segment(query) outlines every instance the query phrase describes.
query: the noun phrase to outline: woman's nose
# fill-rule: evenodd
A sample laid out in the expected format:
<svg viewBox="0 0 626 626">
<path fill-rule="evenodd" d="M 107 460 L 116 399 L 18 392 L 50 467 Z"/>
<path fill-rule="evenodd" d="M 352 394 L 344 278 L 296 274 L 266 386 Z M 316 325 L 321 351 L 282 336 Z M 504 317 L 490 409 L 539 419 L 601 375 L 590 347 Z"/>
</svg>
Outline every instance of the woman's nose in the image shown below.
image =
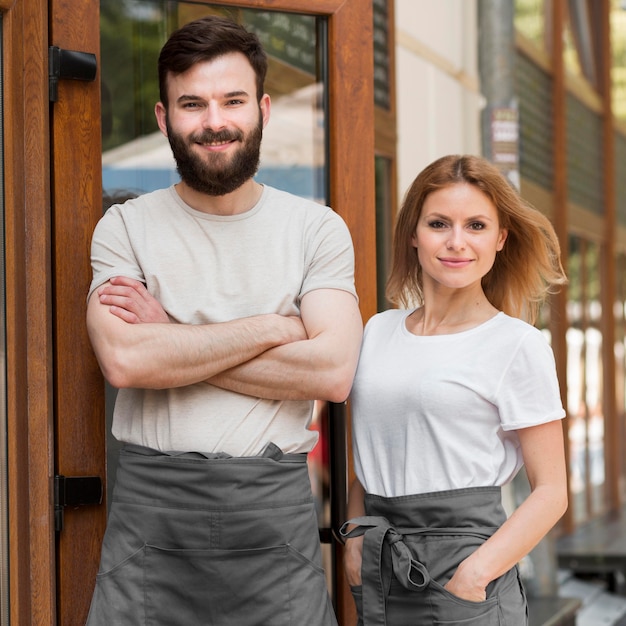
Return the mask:
<svg viewBox="0 0 626 626">
<path fill-rule="evenodd" d="M 465 239 L 463 231 L 461 228 L 452 228 L 450 232 L 447 244 L 448 249 L 455 250 L 464 249 L 465 245 Z"/>
</svg>

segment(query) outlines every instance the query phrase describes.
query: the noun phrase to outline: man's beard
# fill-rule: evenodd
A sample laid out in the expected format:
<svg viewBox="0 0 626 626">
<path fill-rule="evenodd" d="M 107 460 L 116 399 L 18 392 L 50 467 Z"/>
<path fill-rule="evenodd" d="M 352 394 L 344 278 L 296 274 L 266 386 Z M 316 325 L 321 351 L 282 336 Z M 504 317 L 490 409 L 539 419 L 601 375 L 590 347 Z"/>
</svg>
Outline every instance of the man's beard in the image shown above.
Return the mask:
<svg viewBox="0 0 626 626">
<path fill-rule="evenodd" d="M 200 134 L 190 136 L 187 142 L 183 136 L 173 132 L 167 117 L 166 122 L 169 142 L 177 165 L 177 170 L 182 180 L 194 190 L 212 196 L 221 196 L 233 192 L 256 174 L 259 166 L 263 125 L 261 116 L 259 116 L 259 124 L 246 138 L 241 130 L 215 132 L 207 130 Z M 190 144 L 197 142 L 205 144 L 232 140 L 244 141 L 232 157 L 219 153 L 213 154 L 207 153 L 206 157 L 202 158 L 192 150 Z"/>
</svg>

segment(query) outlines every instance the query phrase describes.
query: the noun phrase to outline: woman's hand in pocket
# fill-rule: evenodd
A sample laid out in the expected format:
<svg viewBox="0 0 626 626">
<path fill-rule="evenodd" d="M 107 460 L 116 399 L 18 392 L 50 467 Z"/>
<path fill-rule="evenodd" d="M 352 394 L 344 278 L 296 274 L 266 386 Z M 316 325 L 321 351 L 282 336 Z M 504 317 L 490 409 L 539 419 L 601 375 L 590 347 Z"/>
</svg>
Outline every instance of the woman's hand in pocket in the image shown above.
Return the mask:
<svg viewBox="0 0 626 626">
<path fill-rule="evenodd" d="M 473 569 L 468 566 L 467 562 L 461 562 L 461 563 L 452 577 L 444 587 L 449 592 L 455 596 L 462 599 L 474 602 L 481 602 L 486 600 L 486 588 L 477 578 L 476 573 L 471 571 Z"/>
<path fill-rule="evenodd" d="M 363 536 L 351 538 L 346 540 L 344 552 L 344 568 L 349 585 L 353 587 L 358 586 L 362 584 L 361 575 L 362 557 L 363 541 Z"/>
</svg>

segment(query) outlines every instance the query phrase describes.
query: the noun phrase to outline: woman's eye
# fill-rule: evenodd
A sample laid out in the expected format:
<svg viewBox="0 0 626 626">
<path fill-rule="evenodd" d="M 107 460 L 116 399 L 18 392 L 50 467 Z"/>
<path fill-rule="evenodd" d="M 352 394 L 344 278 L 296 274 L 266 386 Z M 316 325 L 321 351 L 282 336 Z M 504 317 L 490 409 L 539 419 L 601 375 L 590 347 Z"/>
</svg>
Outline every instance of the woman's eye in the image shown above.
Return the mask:
<svg viewBox="0 0 626 626">
<path fill-rule="evenodd" d="M 481 222 L 475 222 L 471 224 L 470 227 L 473 230 L 481 230 L 485 228 L 485 225 Z"/>
<path fill-rule="evenodd" d="M 445 227 L 447 225 L 441 221 L 433 221 L 429 223 L 429 226 L 434 229 L 440 229 Z"/>
</svg>

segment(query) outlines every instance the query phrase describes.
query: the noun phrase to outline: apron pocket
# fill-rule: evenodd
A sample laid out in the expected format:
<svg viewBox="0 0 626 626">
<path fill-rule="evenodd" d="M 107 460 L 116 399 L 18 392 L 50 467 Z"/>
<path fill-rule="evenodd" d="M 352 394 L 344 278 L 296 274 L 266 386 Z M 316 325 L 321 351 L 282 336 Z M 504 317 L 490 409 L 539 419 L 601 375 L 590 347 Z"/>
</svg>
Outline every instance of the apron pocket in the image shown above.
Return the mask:
<svg viewBox="0 0 626 626">
<path fill-rule="evenodd" d="M 431 581 L 429 588 L 430 601 L 433 613 L 433 624 L 443 626 L 501 626 L 499 601 L 498 597 L 493 597 L 481 602 L 471 602 L 454 596 L 435 581 Z"/>
<path fill-rule="evenodd" d="M 501 626 L 498 598 L 491 598 L 483 602 L 476 603 L 463 600 L 454 596 L 433 581 L 425 590 L 406 590 L 394 576 L 391 581 L 386 609 L 387 623 L 392 624 L 401 624 L 405 626 L 421 626 L 428 624 L 439 626 Z"/>
<path fill-rule="evenodd" d="M 165 549 L 146 545 L 145 585 L 146 626 L 170 626 L 196 624 L 253 625 L 270 624 L 278 626 L 289 626 L 287 574 L 287 546 L 246 550 Z M 276 615 L 276 607 L 282 607 L 283 615 Z"/>
<path fill-rule="evenodd" d="M 85 626 L 125 626 L 143 621 L 142 599 L 144 594 L 143 579 L 145 551 L 142 547 L 110 570 L 98 574 L 96 578 L 96 584 L 87 621 Z M 115 607 L 115 620 L 111 620 L 111 607 Z"/>
<path fill-rule="evenodd" d="M 290 626 L 338 626 L 328 591 L 324 569 L 312 561 L 288 543 L 287 548 L 288 583 L 290 591 L 289 606 Z M 272 626 L 275 622 L 266 622 Z M 303 588 L 306 592 L 302 593 Z"/>
<path fill-rule="evenodd" d="M 146 626 L 187 626 L 191 624 L 225 626 L 300 626 L 304 624 L 330 624 L 328 615 L 329 605 L 323 571 L 287 545 L 254 549 L 231 550 L 165 549 L 147 545 L 145 563 L 145 588 Z M 310 593 L 296 595 L 291 593 L 292 585 L 294 589 L 306 588 Z"/>
</svg>

